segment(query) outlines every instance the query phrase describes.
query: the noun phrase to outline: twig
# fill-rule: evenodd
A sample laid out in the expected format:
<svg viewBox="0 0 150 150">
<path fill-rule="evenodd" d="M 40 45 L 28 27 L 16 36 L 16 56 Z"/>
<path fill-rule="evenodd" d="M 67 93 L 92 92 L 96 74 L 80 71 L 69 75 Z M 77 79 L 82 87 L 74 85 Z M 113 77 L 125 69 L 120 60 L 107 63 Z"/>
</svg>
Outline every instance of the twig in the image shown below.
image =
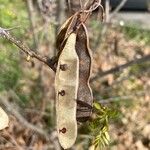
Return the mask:
<svg viewBox="0 0 150 150">
<path fill-rule="evenodd" d="M 20 28 L 20 26 L 15 26 L 17 27 L 5 28 L 1 28 L 0 26 L 0 29 L 2 29 L 6 31 L 9 31 Z"/>
<path fill-rule="evenodd" d="M 111 21 L 112 18 L 116 15 L 119 10 L 123 7 L 127 0 L 122 0 L 115 10 L 111 13 L 113 14 L 110 14 L 109 10 L 110 8 L 109 4 L 110 6 L 110 0 L 106 0 L 105 3 L 105 11 L 106 15 L 105 13 L 106 17 L 106 20 L 101 32 L 100 33 L 97 39 L 99 40 L 97 40 L 99 44 L 99 41 L 101 44 L 100 40 L 101 42 L 102 38 L 105 34 L 110 24 L 111 25 L 112 24 Z M 97 49 L 98 46 L 97 45 L 98 45 L 96 41 L 96 44 L 95 48 Z"/>
<path fill-rule="evenodd" d="M 83 5 L 82 0 L 79 0 L 80 4 L 80 9 L 83 10 Z"/>
<path fill-rule="evenodd" d="M 17 108 L 17 106 L 13 105 L 10 103 L 9 103 L 8 99 L 9 95 L 11 97 L 15 96 L 13 95 L 12 94 L 9 90 L 9 92 L 6 92 L 0 93 L 0 103 L 4 105 L 5 105 L 6 109 L 14 116 L 16 117 L 23 127 L 24 126 L 26 128 L 27 128 L 44 137 L 44 138 L 52 143 L 56 150 L 61 150 L 60 145 L 58 143 L 56 131 L 51 132 L 51 134 L 47 134 L 46 131 L 41 128 L 34 125 L 28 122 L 19 112 Z"/>
<path fill-rule="evenodd" d="M 147 68 L 140 71 L 141 72 L 134 73 L 130 73 L 126 76 L 121 78 L 122 79 L 117 80 L 117 79 L 112 83 L 113 84 L 103 89 L 104 92 L 109 91 L 115 86 L 122 83 L 123 82 L 133 77 L 137 77 L 137 78 L 144 74 L 145 73 L 150 73 L 150 68 Z"/>
<path fill-rule="evenodd" d="M 56 36 L 57 34 L 60 26 L 63 22 L 65 17 L 65 0 L 56 0 L 57 4 L 57 8 L 56 19 L 57 24 L 56 27 Z"/>
<path fill-rule="evenodd" d="M 109 70 L 103 72 L 99 72 L 96 76 L 91 79 L 91 81 L 95 81 L 97 79 L 101 77 L 103 77 L 107 75 L 112 74 L 116 72 L 119 72 L 133 65 L 142 63 L 148 61 L 150 61 L 150 55 L 147 55 L 141 58 L 136 59 L 128 62 L 122 65 L 120 65 Z"/>
<path fill-rule="evenodd" d="M 15 144 L 16 148 L 19 150 L 23 150 L 23 148 L 19 145 L 14 137 L 14 136 L 11 135 L 8 131 L 8 130 L 3 131 L 5 132 L 7 136 L 11 139 L 12 143 Z"/>
<path fill-rule="evenodd" d="M 120 3 L 112 13 L 110 16 L 110 19 L 112 19 L 118 12 L 125 4 L 127 1 L 128 0 L 122 0 Z"/>
<path fill-rule="evenodd" d="M 9 29 L 4 29 L 0 27 L 0 37 L 4 38 L 5 39 L 6 39 L 14 44 L 18 47 L 25 53 L 28 54 L 26 55 L 32 58 L 35 58 L 47 65 L 54 71 L 57 69 L 54 67 L 54 65 L 56 61 L 55 59 L 57 58 L 53 57 L 51 58 L 45 57 L 44 57 L 38 54 L 33 51 L 28 47 L 21 42 L 21 41 L 17 39 L 13 36 L 10 34 Z"/>
<path fill-rule="evenodd" d="M 29 15 L 30 24 L 32 32 L 34 43 L 35 48 L 38 48 L 38 41 L 35 31 L 35 18 L 34 20 L 35 16 L 34 14 L 36 13 L 34 11 L 33 0 L 27 0 L 28 13 Z"/>
<path fill-rule="evenodd" d="M 25 108 L 24 111 L 28 113 L 36 113 L 38 115 L 46 116 L 50 116 L 50 113 L 44 112 L 46 111 L 41 111 L 37 109 L 29 108 Z"/>
<path fill-rule="evenodd" d="M 100 102 L 102 104 L 107 104 L 113 102 L 117 102 L 123 100 L 127 100 L 131 98 L 134 98 L 136 96 L 140 97 L 138 96 L 144 96 L 146 92 L 145 90 L 143 91 L 139 91 L 130 95 L 119 96 L 115 97 L 111 97 L 106 99 L 101 99 L 97 101 Z M 147 89 L 147 93 L 149 90 L 150 89 Z"/>
<path fill-rule="evenodd" d="M 106 0 L 105 3 L 105 12 L 106 18 L 106 22 L 107 24 L 110 20 L 110 0 Z"/>
<path fill-rule="evenodd" d="M 66 1 L 69 13 L 70 15 L 72 10 L 71 9 L 71 5 L 70 0 L 68 0 Z"/>
<path fill-rule="evenodd" d="M 17 108 L 13 108 L 15 107 L 9 103 L 7 99 L 8 99 L 8 97 L 4 95 L 0 95 L 0 102 L 4 105 L 5 105 L 7 110 L 19 120 L 19 121 L 23 126 L 28 128 L 32 130 L 33 131 L 34 131 L 40 135 L 41 135 L 47 139 L 49 139 L 49 137 L 46 132 L 42 129 L 28 122 L 17 110 Z"/>
</svg>

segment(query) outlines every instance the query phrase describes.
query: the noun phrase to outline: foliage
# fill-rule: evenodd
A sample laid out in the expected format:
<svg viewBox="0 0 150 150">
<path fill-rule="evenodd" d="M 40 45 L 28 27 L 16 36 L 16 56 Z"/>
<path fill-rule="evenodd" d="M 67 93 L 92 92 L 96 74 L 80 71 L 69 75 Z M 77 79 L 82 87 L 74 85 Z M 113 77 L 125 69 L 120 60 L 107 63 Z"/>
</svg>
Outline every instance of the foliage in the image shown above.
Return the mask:
<svg viewBox="0 0 150 150">
<path fill-rule="evenodd" d="M 104 147 L 110 143 L 110 137 L 108 132 L 109 126 L 108 128 L 109 124 L 109 120 L 116 117 L 117 113 L 117 111 L 112 110 L 109 108 L 103 106 L 99 103 L 96 102 L 94 103 L 95 119 L 93 119 L 90 123 L 90 127 L 93 133 L 95 138 L 94 139 L 93 144 L 95 147 L 96 149 L 99 145 L 100 148 Z"/>
<path fill-rule="evenodd" d="M 0 77 L 0 91 L 5 90 L 11 89 L 15 88 L 15 87 L 17 84 L 18 80 L 20 77 L 21 73 L 20 66 L 18 64 L 18 60 L 16 58 L 11 52 L 9 54 L 6 50 L 2 50 L 1 52 L 0 50 L 0 66 L 1 70 Z"/>
<path fill-rule="evenodd" d="M 122 28 L 123 32 L 127 35 L 128 38 L 133 39 L 139 42 L 143 42 L 145 44 L 149 44 L 150 42 L 150 35 L 149 37 L 150 33 L 150 30 L 148 29 L 143 29 L 137 25 L 135 24 L 132 24 L 125 26 Z"/>
<path fill-rule="evenodd" d="M 0 39 L 0 44 L 1 42 L 0 49 L 0 65 L 1 69 L 0 78 L 0 90 L 7 90 L 15 87 L 21 74 L 21 70 L 18 62 L 19 62 L 18 56 L 19 56 L 17 49 L 13 44 L 11 44 L 7 41 Z M 0 26 L 5 28 L 14 27 L 21 25 L 22 29 L 18 30 L 14 30 L 15 34 L 18 36 L 19 36 L 25 33 L 25 30 L 22 28 L 24 27 L 28 27 L 29 22 L 27 19 L 28 16 L 26 11 L 24 11 L 25 9 L 25 2 L 19 2 L 16 0 L 0 0 Z M 19 16 L 18 13 L 18 9 L 19 11 Z"/>
<path fill-rule="evenodd" d="M 26 2 L 22 1 L 18 3 L 18 0 L 0 0 L 0 5 L 1 3 L 0 8 L 1 8 L 0 11 L 0 22 L 2 27 L 10 27 L 18 25 L 26 25 L 28 21 L 28 19 L 27 21 L 28 15 L 26 11 L 25 12 L 26 6 L 25 8 L 25 3 Z M 19 8 L 19 14 L 18 16 L 18 11 L 17 11 Z M 14 9 L 15 8 L 17 9 Z"/>
</svg>

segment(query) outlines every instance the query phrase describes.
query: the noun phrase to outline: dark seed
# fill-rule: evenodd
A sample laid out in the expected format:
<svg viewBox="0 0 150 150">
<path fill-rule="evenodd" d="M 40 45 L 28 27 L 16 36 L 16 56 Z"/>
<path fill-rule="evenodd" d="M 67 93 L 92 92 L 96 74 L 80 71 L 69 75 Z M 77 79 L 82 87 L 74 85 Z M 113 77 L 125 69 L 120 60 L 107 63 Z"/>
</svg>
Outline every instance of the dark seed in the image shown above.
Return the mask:
<svg viewBox="0 0 150 150">
<path fill-rule="evenodd" d="M 67 129 L 66 131 L 66 128 L 63 128 L 59 130 L 59 134 L 61 131 L 63 134 L 66 133 Z"/>
<path fill-rule="evenodd" d="M 60 68 L 62 71 L 66 71 L 67 69 L 67 64 L 62 64 L 61 66 L 60 64 Z"/>
<path fill-rule="evenodd" d="M 62 90 L 59 92 L 57 93 L 60 94 L 62 96 L 66 95 L 65 94 L 65 92 L 66 91 Z"/>
</svg>

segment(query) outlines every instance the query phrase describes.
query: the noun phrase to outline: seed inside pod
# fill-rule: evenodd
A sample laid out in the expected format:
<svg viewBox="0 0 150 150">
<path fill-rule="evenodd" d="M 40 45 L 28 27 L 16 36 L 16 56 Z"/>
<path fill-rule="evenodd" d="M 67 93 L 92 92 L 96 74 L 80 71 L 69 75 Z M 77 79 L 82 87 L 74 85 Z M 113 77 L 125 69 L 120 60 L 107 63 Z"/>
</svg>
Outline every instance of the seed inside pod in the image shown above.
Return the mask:
<svg viewBox="0 0 150 150">
<path fill-rule="evenodd" d="M 61 63 L 60 68 L 62 71 L 66 71 L 68 67 L 67 68 L 67 64 L 62 64 Z"/>
<path fill-rule="evenodd" d="M 59 95 L 64 96 L 65 94 L 65 90 L 60 90 L 62 91 L 58 92 Z"/>
<path fill-rule="evenodd" d="M 65 127 L 61 129 L 58 131 L 64 134 L 65 132 L 66 134 L 67 129 Z"/>
</svg>

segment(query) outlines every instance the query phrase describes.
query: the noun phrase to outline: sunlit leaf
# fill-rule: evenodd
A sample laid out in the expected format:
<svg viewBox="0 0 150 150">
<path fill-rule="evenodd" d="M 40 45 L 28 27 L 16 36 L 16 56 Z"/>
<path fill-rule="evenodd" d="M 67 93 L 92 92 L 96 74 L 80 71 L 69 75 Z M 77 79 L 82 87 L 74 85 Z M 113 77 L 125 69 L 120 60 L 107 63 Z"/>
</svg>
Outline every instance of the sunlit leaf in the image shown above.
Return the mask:
<svg viewBox="0 0 150 150">
<path fill-rule="evenodd" d="M 101 105 L 99 103 L 95 102 L 94 103 L 94 107 L 99 110 L 101 110 Z"/>
</svg>

